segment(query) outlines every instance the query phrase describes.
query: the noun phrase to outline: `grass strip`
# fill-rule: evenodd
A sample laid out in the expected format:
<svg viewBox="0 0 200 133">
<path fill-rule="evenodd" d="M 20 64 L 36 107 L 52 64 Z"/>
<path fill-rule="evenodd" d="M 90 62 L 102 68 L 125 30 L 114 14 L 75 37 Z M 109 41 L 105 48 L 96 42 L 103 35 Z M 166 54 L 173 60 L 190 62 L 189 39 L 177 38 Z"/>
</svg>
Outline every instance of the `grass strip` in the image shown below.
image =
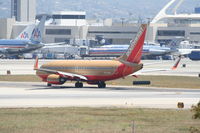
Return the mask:
<svg viewBox="0 0 200 133">
<path fill-rule="evenodd" d="M 137 133 L 188 133 L 191 127 L 200 127 L 200 120 L 193 120 L 192 117 L 193 113 L 189 110 L 181 110 L 159 109 L 146 109 L 124 108 L 75 108 L 71 107 L 69 108 L 38 108 L 16 109 L 0 109 L 0 116 L 1 120 L 0 123 L 0 129 L 1 133 L 6 133 L 10 132 L 15 133 L 25 133 L 29 132 L 46 133 L 83 133 L 130 133 L 132 126 L 132 120 L 135 124 L 135 129 Z"/>
</svg>

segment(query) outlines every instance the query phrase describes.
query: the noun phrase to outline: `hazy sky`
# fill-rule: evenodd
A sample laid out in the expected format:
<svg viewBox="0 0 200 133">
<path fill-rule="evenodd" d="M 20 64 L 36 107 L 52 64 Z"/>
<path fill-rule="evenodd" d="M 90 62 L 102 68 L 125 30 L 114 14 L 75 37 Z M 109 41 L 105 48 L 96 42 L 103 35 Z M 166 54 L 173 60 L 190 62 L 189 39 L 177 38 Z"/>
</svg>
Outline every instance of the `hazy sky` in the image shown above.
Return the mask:
<svg viewBox="0 0 200 133">
<path fill-rule="evenodd" d="M 37 13 L 47 13 L 51 14 L 53 12 L 58 11 L 75 10 L 82 11 L 86 11 L 88 17 L 112 18 L 116 18 L 129 17 L 130 15 L 134 17 L 153 17 L 171 0 L 36 0 L 37 2 Z M 178 11 L 180 12 L 193 13 L 196 6 L 200 6 L 200 0 L 184 0 L 183 4 L 180 7 Z M 5 17 L 10 16 L 10 1 L 12 0 L 0 0 L 0 17 Z"/>
</svg>

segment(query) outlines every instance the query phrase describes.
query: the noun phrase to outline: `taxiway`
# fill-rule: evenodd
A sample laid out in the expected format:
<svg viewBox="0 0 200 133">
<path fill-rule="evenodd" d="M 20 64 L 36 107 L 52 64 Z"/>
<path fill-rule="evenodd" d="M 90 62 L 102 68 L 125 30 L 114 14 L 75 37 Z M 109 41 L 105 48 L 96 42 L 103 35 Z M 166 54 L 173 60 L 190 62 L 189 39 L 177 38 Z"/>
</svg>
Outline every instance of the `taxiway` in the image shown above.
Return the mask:
<svg viewBox="0 0 200 133">
<path fill-rule="evenodd" d="M 177 103 L 182 101 L 185 105 L 185 108 L 191 108 L 191 106 L 198 103 L 200 99 L 200 90 L 186 89 L 180 89 L 158 88 L 151 88 L 127 86 L 108 86 L 107 88 L 103 89 L 96 88 L 96 86 L 91 86 L 87 85 L 83 88 L 74 88 L 74 85 L 70 83 L 66 84 L 63 86 L 46 87 L 46 83 L 36 82 L 31 82 L 27 83 L 19 82 L 0 82 L 0 108 L 16 108 L 39 107 L 126 107 L 132 107 L 155 108 L 177 108 Z"/>
</svg>

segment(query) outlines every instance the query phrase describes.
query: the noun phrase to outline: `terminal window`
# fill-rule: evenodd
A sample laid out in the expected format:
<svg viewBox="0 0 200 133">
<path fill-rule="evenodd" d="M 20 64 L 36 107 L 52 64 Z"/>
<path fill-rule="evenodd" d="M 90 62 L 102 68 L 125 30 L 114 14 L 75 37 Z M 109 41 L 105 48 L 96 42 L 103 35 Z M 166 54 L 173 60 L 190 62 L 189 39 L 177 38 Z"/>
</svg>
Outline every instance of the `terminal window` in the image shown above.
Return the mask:
<svg viewBox="0 0 200 133">
<path fill-rule="evenodd" d="M 127 32 L 113 31 L 91 31 L 87 32 L 89 33 L 93 34 L 91 33 L 96 34 L 100 34 L 98 33 L 105 34 L 136 34 L 138 32 Z"/>
<path fill-rule="evenodd" d="M 157 34 L 159 35 L 157 36 L 185 36 L 185 31 L 181 30 L 158 30 Z"/>
<path fill-rule="evenodd" d="M 55 38 L 55 42 L 57 43 L 58 42 L 64 42 L 68 44 L 70 43 L 70 39 L 68 38 Z"/>
<path fill-rule="evenodd" d="M 53 15 L 53 19 L 85 19 L 85 15 Z"/>
<path fill-rule="evenodd" d="M 46 34 L 49 35 L 71 35 L 71 29 L 46 29 Z"/>
<path fill-rule="evenodd" d="M 200 35 L 200 32 L 190 32 L 191 35 Z"/>
</svg>

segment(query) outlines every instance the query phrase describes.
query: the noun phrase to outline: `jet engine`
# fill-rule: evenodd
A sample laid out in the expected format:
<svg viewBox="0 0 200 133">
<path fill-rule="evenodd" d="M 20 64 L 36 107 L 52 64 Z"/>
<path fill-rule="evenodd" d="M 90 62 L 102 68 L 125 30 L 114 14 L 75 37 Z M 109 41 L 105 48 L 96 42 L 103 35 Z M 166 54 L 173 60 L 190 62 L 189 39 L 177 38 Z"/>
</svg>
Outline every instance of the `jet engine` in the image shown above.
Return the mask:
<svg viewBox="0 0 200 133">
<path fill-rule="evenodd" d="M 51 84 L 56 84 L 60 85 L 65 83 L 67 79 L 60 76 L 61 75 L 54 74 L 52 74 L 47 77 L 47 82 Z"/>
</svg>

